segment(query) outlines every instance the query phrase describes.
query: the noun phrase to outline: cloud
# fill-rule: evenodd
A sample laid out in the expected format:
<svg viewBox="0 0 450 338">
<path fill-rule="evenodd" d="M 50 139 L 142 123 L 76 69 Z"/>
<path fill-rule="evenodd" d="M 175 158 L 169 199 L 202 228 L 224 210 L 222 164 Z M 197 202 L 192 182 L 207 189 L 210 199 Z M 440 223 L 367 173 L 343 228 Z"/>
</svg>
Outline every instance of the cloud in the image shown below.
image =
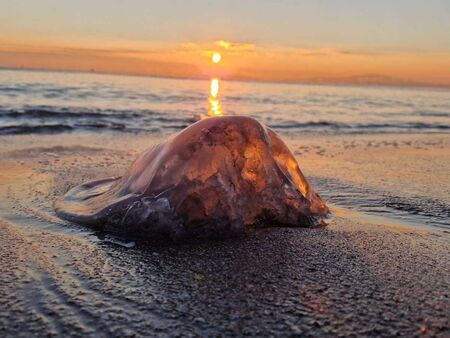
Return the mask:
<svg viewBox="0 0 450 338">
<path fill-rule="evenodd" d="M 255 50 L 256 46 L 256 45 L 252 43 L 248 43 L 234 42 L 222 40 L 219 40 L 215 42 L 216 45 L 222 48 L 227 50 L 238 51 L 251 51 Z"/>
<path fill-rule="evenodd" d="M 62 45 L 58 46 L 52 45 L 32 45 L 10 44 L 1 44 L 0 51 L 5 52 L 39 53 L 71 54 L 98 55 L 120 55 L 155 54 L 160 54 L 168 51 L 165 49 L 156 47 L 152 48 L 115 47 L 110 46 L 102 48 L 85 46 L 86 47 L 76 46 L 66 46 Z"/>
<path fill-rule="evenodd" d="M 337 51 L 341 54 L 347 55 L 366 56 L 377 56 L 387 54 L 386 52 L 376 52 L 372 51 L 354 50 L 339 50 Z"/>
<path fill-rule="evenodd" d="M 44 43 L 36 44 L 3 43 L 0 38 L 0 67 L 24 67 L 83 70 L 93 69 L 104 72 L 128 73 L 164 76 L 202 78 L 219 74 L 223 79 L 242 79 L 297 82 L 302 81 L 352 83 L 378 83 L 399 84 L 401 78 L 416 83 L 428 82 L 450 85 L 450 53 L 437 55 L 408 53 L 395 53 L 391 51 L 373 52 L 369 50 L 345 49 L 333 47 L 311 48 L 303 48 L 292 46 L 270 45 L 221 40 L 206 42 L 160 43 L 143 41 L 114 41 L 92 42 L 76 45 Z M 223 59 L 220 65 L 212 65 L 210 57 L 213 52 L 221 52 Z M 380 74 L 375 76 L 359 74 Z"/>
<path fill-rule="evenodd" d="M 185 42 L 180 44 L 181 49 L 187 51 L 194 51 L 199 52 L 203 54 L 210 54 L 215 51 L 225 51 L 229 54 L 233 54 L 254 52 L 256 49 L 256 45 L 252 43 L 232 42 L 223 40 L 219 40 L 212 43 Z"/>
<path fill-rule="evenodd" d="M 191 50 L 197 50 L 201 48 L 199 44 L 198 43 L 190 42 L 185 42 L 180 44 L 182 49 Z"/>
</svg>

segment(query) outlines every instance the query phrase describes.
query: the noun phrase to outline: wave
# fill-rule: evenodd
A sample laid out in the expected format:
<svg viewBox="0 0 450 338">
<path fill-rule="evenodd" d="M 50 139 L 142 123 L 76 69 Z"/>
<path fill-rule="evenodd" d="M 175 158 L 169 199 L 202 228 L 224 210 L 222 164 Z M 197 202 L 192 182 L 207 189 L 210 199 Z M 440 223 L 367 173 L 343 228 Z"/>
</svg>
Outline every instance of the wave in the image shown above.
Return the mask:
<svg viewBox="0 0 450 338">
<path fill-rule="evenodd" d="M 0 107 L 0 135 L 46 133 L 55 133 L 99 130 L 119 132 L 170 132 L 184 128 L 196 120 L 194 117 L 190 118 L 175 116 L 167 116 L 163 114 L 148 110 L 132 111 L 107 109 L 101 110 L 100 109 L 94 110 L 66 108 L 51 109 L 50 107 L 45 107 L 18 109 L 6 109 Z"/>
<path fill-rule="evenodd" d="M 416 112 L 414 112 L 412 113 L 418 116 L 429 117 L 441 117 L 450 118 L 450 112 L 430 111 L 420 111 Z"/>
<path fill-rule="evenodd" d="M 329 129 L 354 131 L 372 129 L 398 130 L 405 129 L 409 130 L 414 129 L 420 130 L 433 129 L 440 129 L 445 130 L 450 129 L 450 124 L 440 123 L 411 122 L 395 123 L 345 123 L 322 121 L 303 122 L 289 121 L 284 121 L 277 123 L 268 123 L 269 126 L 274 129 L 299 129 L 312 128 L 316 129 L 325 128 Z"/>
<path fill-rule="evenodd" d="M 92 109 L 72 107 L 34 106 L 25 106 L 19 109 L 0 106 L 0 135 L 34 133 L 56 133 L 82 131 L 100 130 L 119 132 L 155 132 L 168 133 L 179 130 L 198 120 L 201 113 L 205 114 L 205 111 L 196 112 L 172 111 L 165 113 L 147 109 L 126 110 L 116 109 Z M 330 115 L 328 120 L 311 120 L 301 121 L 290 119 L 269 111 L 250 115 L 256 118 L 270 127 L 280 132 L 303 131 L 301 132 L 350 133 L 423 132 L 447 132 L 450 128 L 450 123 L 429 121 L 396 121 L 379 123 L 371 122 L 342 123 Z M 317 116 L 309 115 L 308 120 Z M 306 119 L 305 115 L 298 119 Z"/>
<path fill-rule="evenodd" d="M 108 131 L 131 132 L 135 133 L 152 131 L 153 132 L 162 132 L 157 128 L 149 129 L 128 127 L 123 124 L 90 123 L 86 123 L 84 124 L 76 124 L 72 125 L 62 124 L 33 125 L 13 125 L 0 127 L 0 135 L 29 134 L 54 134 L 66 132 L 73 132 L 78 130 L 83 131 L 90 131 L 103 130 Z M 177 126 L 177 128 L 181 128 L 181 126 Z"/>
<path fill-rule="evenodd" d="M 0 127 L 0 135 L 28 134 L 42 133 L 49 134 L 59 133 L 73 131 L 73 127 L 66 125 L 62 125 L 58 124 L 56 125 L 43 125 L 39 126 L 21 125 L 4 126 Z"/>
<path fill-rule="evenodd" d="M 84 109 L 62 108 L 53 110 L 50 108 L 28 108 L 16 110 L 17 109 L 6 109 L 0 107 L 0 117 L 11 118 L 71 118 L 90 117 L 94 118 L 103 117 L 109 117 L 124 118 L 148 116 L 148 115 L 157 114 L 149 110 L 138 112 L 111 110 L 92 110 Z"/>
</svg>

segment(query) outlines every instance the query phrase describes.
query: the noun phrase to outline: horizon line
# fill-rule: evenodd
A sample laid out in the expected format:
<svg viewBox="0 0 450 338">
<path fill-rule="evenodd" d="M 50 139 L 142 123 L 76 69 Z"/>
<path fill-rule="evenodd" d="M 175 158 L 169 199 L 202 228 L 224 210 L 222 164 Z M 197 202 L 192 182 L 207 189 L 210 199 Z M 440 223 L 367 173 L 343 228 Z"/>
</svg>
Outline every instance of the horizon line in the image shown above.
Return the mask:
<svg viewBox="0 0 450 338">
<path fill-rule="evenodd" d="M 221 78 L 221 81 L 234 82 L 246 82 L 267 83 L 272 84 L 276 83 L 281 84 L 289 84 L 329 86 L 357 86 L 380 87 L 412 88 L 435 89 L 450 89 L 450 84 L 428 83 L 422 83 L 399 79 L 381 74 L 362 74 L 345 78 L 341 78 L 341 81 L 325 80 L 315 80 L 313 79 L 301 81 L 291 80 L 280 81 L 274 80 L 265 80 L 238 78 Z M 186 76 L 179 76 L 144 74 L 136 73 L 118 72 L 98 71 L 94 69 L 90 70 L 74 69 L 31 67 L 10 67 L 0 66 L 0 70 L 50 72 L 92 74 L 119 76 L 129 76 L 155 78 L 166 79 L 184 80 L 207 81 L 212 77 L 203 76 L 192 77 Z M 353 77 L 355 79 L 365 77 L 372 77 L 389 78 L 391 82 L 364 82 L 350 81 Z"/>
</svg>

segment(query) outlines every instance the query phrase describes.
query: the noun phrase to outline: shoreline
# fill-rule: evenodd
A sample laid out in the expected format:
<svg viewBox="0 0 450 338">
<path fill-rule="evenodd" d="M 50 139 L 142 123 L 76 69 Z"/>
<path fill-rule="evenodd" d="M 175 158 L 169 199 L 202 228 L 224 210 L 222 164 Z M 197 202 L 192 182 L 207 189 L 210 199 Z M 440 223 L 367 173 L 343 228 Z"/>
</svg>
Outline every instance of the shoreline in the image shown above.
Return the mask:
<svg viewBox="0 0 450 338">
<path fill-rule="evenodd" d="M 433 230 L 448 232 L 450 228 L 438 223 L 426 224 L 428 213 L 443 207 L 438 222 L 445 224 L 445 215 L 450 216 L 450 184 L 446 183 L 450 180 L 450 156 L 447 151 L 450 147 L 450 133 L 428 134 L 403 134 L 333 135 L 287 133 L 281 135 L 298 161 L 301 169 L 314 188 L 336 208 L 353 212 L 353 219 L 413 226 L 419 229 L 423 226 Z M 117 134 L 69 133 L 71 134 L 17 135 L 0 136 L 0 146 L 4 155 L 4 163 L 14 163 L 27 167 L 26 159 L 35 159 L 43 167 L 40 171 L 59 172 L 66 170 L 77 171 L 77 163 L 93 174 L 86 179 L 98 179 L 110 176 L 120 176 L 140 152 L 170 136 L 157 134 L 141 134 L 137 135 Z M 409 204 L 405 206 L 400 205 L 406 201 L 398 202 L 400 210 L 396 205 L 373 211 L 369 208 L 364 209 L 364 199 L 367 193 L 381 196 L 377 203 L 393 203 L 389 199 L 405 199 Z M 416 201 L 418 192 L 423 206 L 416 205 L 414 209 L 409 210 Z M 84 182 L 83 178 L 72 182 L 72 186 Z M 113 164 L 118 170 L 103 169 Z M 52 164 L 56 165 L 57 170 L 53 170 Z M 61 195 L 66 191 L 58 189 Z M 364 190 L 359 191 L 360 186 L 364 186 Z M 344 195 L 355 195 L 350 198 Z M 68 182 L 67 189 L 71 186 Z"/>
</svg>

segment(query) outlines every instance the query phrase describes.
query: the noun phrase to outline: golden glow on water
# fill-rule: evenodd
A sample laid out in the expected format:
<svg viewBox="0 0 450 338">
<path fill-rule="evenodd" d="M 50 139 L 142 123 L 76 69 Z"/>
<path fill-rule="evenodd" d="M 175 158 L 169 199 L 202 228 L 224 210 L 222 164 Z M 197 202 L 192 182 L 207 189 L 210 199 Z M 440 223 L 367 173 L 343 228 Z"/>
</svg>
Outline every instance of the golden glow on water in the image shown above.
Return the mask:
<svg viewBox="0 0 450 338">
<path fill-rule="evenodd" d="M 211 79 L 210 88 L 210 97 L 215 98 L 217 98 L 219 91 L 219 79 L 217 78 L 213 78 Z"/>
<path fill-rule="evenodd" d="M 210 88 L 209 107 L 209 111 L 208 115 L 211 116 L 219 116 L 223 115 L 223 113 L 219 99 L 218 100 L 220 82 L 218 78 L 212 78 L 210 84 Z"/>
<path fill-rule="evenodd" d="M 219 100 L 212 98 L 209 99 L 210 107 L 209 116 L 219 116 L 223 115 L 223 114 L 220 102 Z"/>
</svg>

